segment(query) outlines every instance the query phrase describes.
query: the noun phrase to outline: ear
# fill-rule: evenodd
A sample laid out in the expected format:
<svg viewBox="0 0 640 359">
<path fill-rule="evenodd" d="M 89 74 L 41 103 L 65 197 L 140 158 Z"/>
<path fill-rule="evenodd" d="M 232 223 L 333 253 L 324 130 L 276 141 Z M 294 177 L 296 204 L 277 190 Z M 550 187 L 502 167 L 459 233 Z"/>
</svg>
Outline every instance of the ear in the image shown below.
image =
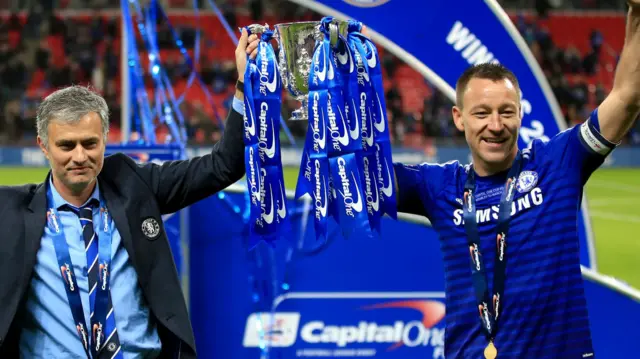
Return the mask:
<svg viewBox="0 0 640 359">
<path fill-rule="evenodd" d="M 48 160 L 49 160 L 49 156 L 48 151 L 46 147 L 44 142 L 40 136 L 37 136 L 37 142 L 41 150 L 47 159 Z"/>
<path fill-rule="evenodd" d="M 452 116 L 456 127 L 459 131 L 464 132 L 464 123 L 462 113 L 462 109 L 456 106 L 453 106 L 452 111 Z"/>
</svg>

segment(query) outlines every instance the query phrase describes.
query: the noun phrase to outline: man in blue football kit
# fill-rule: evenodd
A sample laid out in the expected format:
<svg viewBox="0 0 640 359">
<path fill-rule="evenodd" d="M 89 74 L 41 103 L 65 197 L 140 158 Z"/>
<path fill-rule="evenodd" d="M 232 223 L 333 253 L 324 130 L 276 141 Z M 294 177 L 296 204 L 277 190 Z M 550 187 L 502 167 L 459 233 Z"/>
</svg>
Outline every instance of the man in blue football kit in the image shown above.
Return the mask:
<svg viewBox="0 0 640 359">
<path fill-rule="evenodd" d="M 445 353 L 447 358 L 594 358 L 585 296 L 580 268 L 577 220 L 584 184 L 629 130 L 640 112 L 640 0 L 629 2 L 626 40 L 611 93 L 584 123 L 562 132 L 546 142 L 534 140 L 527 149 L 518 150 L 517 142 L 522 116 L 518 80 L 508 69 L 496 64 L 484 64 L 471 67 L 459 78 L 456 88 L 456 103 L 452 111 L 456 127 L 464 132 L 474 163 L 465 166 L 459 163 L 409 165 L 395 164 L 399 211 L 425 215 L 439 234 L 445 267 L 446 315 Z"/>
</svg>

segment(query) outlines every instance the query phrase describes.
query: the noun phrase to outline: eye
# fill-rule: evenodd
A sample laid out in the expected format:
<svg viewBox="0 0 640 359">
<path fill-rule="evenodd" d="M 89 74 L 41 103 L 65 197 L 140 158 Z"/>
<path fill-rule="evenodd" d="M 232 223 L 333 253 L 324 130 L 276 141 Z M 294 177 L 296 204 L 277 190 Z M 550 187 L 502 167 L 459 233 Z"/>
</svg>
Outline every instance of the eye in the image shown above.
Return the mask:
<svg viewBox="0 0 640 359">
<path fill-rule="evenodd" d="M 489 113 L 485 111 L 479 111 L 474 113 L 474 116 L 479 118 L 483 118 L 489 115 Z"/>
</svg>

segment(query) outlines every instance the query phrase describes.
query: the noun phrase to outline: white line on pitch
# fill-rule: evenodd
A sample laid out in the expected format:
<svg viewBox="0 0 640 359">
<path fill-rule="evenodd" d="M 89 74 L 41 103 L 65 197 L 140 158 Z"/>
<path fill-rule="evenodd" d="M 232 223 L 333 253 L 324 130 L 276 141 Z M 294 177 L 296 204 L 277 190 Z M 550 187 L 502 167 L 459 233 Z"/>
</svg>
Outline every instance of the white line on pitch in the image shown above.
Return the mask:
<svg viewBox="0 0 640 359">
<path fill-rule="evenodd" d="M 587 189 L 589 185 L 597 188 L 616 190 L 623 191 L 640 194 L 640 186 L 636 186 L 617 182 L 610 181 L 594 180 L 590 180 L 587 185 Z"/>
<path fill-rule="evenodd" d="M 638 202 L 637 200 L 627 199 L 588 199 L 587 201 L 589 206 L 599 206 L 620 205 L 628 205 L 637 204 Z"/>
<path fill-rule="evenodd" d="M 640 216 L 628 215 L 612 213 L 613 212 L 598 211 L 590 210 L 590 214 L 592 217 L 615 220 L 623 222 L 629 222 L 640 223 Z"/>
</svg>

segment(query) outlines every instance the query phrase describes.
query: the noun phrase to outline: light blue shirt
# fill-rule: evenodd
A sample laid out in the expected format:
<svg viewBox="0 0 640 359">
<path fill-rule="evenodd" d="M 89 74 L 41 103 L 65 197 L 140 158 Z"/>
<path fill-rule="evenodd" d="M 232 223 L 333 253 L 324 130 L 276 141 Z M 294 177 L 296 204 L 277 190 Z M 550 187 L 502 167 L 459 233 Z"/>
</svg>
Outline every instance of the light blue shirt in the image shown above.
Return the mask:
<svg viewBox="0 0 640 359">
<path fill-rule="evenodd" d="M 51 232 L 46 225 L 37 256 L 37 261 L 27 295 L 26 310 L 20 340 L 21 357 L 49 359 L 54 358 L 87 358 L 76 329 L 58 264 Z M 112 220 L 113 227 L 112 246 L 112 274 L 110 281 L 113 310 L 122 351 L 124 358 L 156 358 L 162 349 L 156 326 L 151 319 L 149 308 L 143 298 L 137 275 L 129 260 L 129 256 L 122 244 L 121 237 Z M 59 211 L 59 217 L 69 248 L 74 271 L 76 275 L 86 321 L 89 328 L 90 309 L 87 273 L 88 269 L 81 226 L 77 215 L 70 211 Z M 50 181 L 49 186 L 53 199 L 55 208 L 59 209 L 67 203 L 56 190 Z M 93 213 L 93 223 L 100 223 L 99 208 L 94 208 Z M 100 200 L 100 192 L 97 184 L 91 197 Z"/>
<path fill-rule="evenodd" d="M 244 103 L 243 101 L 238 99 L 234 96 L 232 102 L 232 108 L 236 111 L 242 115 L 244 115 Z"/>
</svg>

